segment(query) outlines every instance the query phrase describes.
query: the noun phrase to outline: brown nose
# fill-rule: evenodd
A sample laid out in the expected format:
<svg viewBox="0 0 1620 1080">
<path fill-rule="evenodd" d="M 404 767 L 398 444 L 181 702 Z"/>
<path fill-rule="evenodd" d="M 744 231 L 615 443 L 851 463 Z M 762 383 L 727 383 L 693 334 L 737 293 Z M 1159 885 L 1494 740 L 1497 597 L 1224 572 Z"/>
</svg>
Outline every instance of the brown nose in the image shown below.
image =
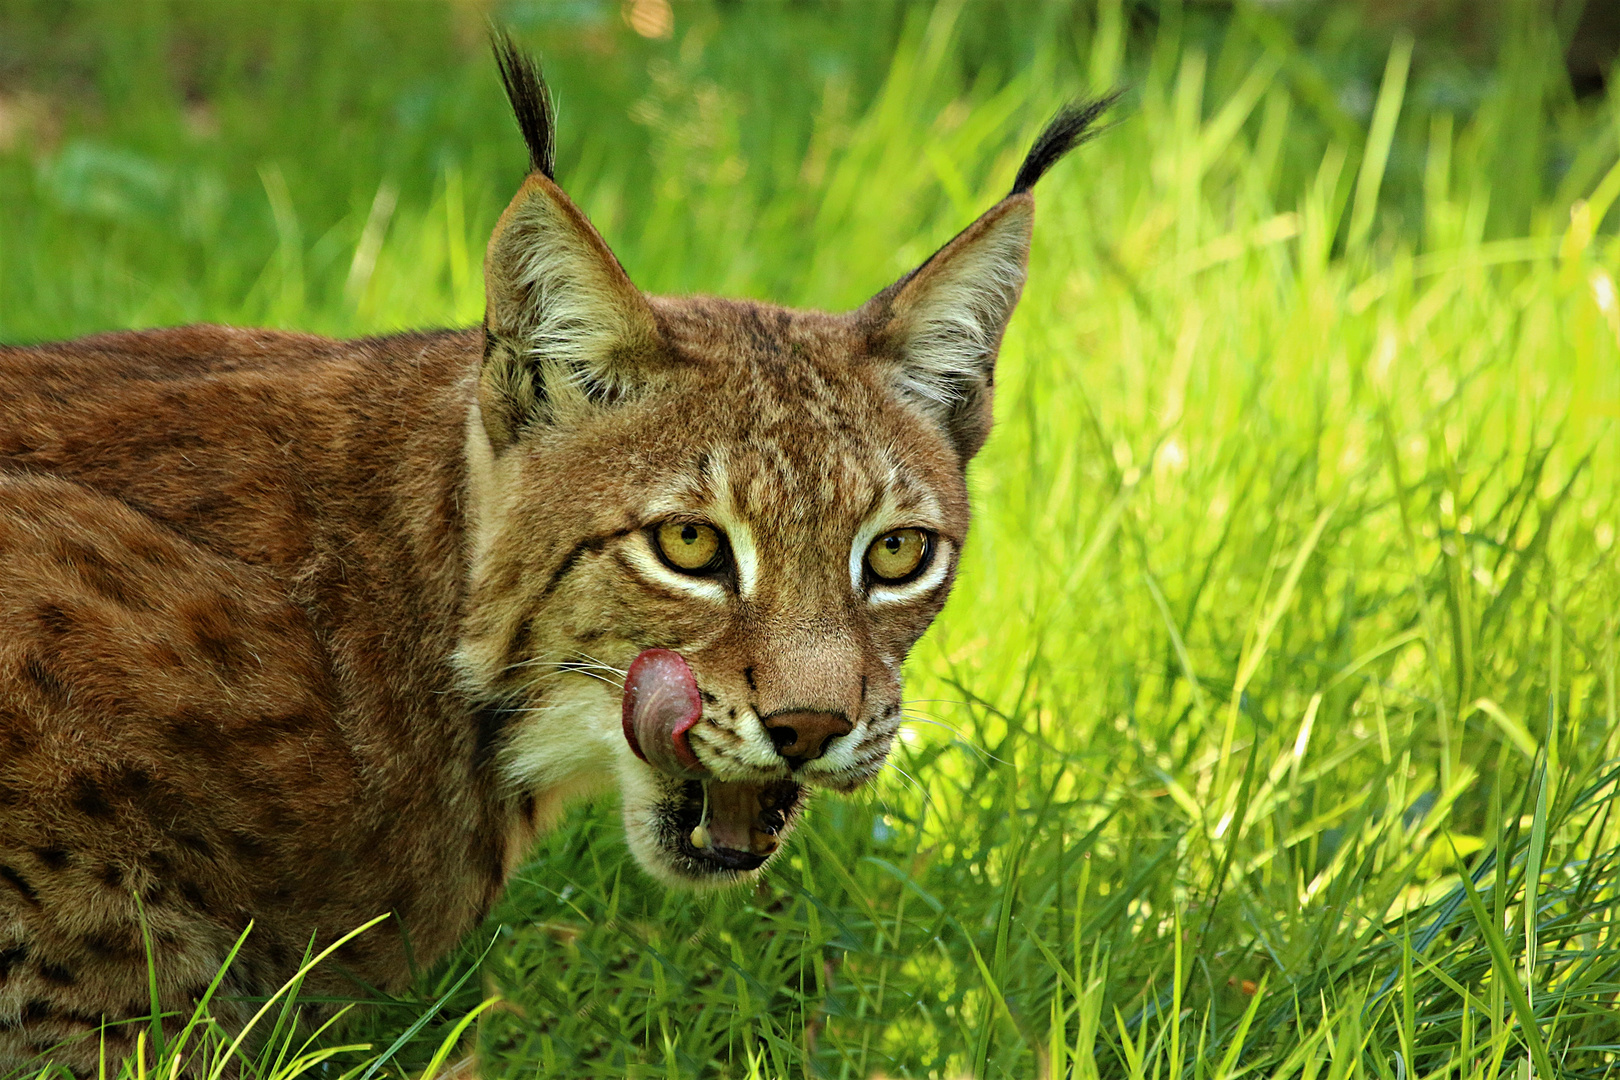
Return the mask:
<svg viewBox="0 0 1620 1080">
<path fill-rule="evenodd" d="M 821 757 L 831 739 L 850 733 L 853 725 L 843 714 L 823 711 L 776 712 L 762 721 L 778 753 L 795 769 L 807 762 Z"/>
</svg>

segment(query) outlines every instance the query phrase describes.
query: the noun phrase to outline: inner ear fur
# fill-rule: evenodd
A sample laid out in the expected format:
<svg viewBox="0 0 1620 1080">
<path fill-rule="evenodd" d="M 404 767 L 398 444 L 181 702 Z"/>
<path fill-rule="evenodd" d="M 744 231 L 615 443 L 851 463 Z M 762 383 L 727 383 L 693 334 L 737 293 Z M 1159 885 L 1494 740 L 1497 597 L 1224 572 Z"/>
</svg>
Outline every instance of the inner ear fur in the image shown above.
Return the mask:
<svg viewBox="0 0 1620 1080">
<path fill-rule="evenodd" d="M 478 393 L 484 426 L 497 453 L 518 439 L 529 428 L 567 421 L 570 417 L 632 397 L 661 353 L 659 329 L 651 307 L 586 217 L 550 178 L 538 172 L 531 173 L 496 225 L 486 255 L 486 346 Z"/>
<path fill-rule="evenodd" d="M 994 366 L 1004 332 L 1024 286 L 1033 218 L 1033 197 L 1025 190 L 1005 197 L 916 269 L 869 301 L 855 316 L 867 325 L 872 352 L 885 367 L 894 391 L 935 419 L 951 440 L 964 464 L 981 448 L 990 430 Z"/>
</svg>

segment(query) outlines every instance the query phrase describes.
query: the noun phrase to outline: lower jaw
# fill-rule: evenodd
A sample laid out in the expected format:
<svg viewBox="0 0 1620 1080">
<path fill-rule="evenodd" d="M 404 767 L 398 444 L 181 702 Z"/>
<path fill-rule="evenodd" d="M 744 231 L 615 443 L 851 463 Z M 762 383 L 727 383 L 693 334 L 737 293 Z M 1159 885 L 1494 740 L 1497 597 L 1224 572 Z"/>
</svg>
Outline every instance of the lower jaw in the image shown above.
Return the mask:
<svg viewBox="0 0 1620 1080">
<path fill-rule="evenodd" d="M 771 856 L 712 848 L 699 850 L 688 841 L 682 841 L 677 848 L 680 855 L 703 868 L 710 876 L 730 873 L 743 874 L 759 869 Z"/>
</svg>

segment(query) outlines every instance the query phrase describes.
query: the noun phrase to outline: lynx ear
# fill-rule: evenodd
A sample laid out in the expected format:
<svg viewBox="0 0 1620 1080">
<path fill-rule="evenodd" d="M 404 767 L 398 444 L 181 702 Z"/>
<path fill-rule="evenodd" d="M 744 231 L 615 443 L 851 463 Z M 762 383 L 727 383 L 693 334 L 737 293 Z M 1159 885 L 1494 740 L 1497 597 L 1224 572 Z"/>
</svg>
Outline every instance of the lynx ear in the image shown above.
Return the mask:
<svg viewBox="0 0 1620 1080">
<path fill-rule="evenodd" d="M 867 328 L 873 354 L 886 364 L 895 392 L 933 416 L 953 441 L 964 464 L 980 449 L 990 430 L 994 365 L 1005 330 L 1025 282 L 1034 204 L 1031 189 L 1046 171 L 1068 151 L 1091 136 L 1090 126 L 1119 97 L 1115 95 L 1073 104 L 1059 111 L 1035 142 L 1019 170 L 1011 192 L 915 270 L 868 302 L 855 316 Z"/>
<path fill-rule="evenodd" d="M 589 222 L 548 177 L 532 173 L 496 226 L 486 257 L 485 358 L 479 386 L 479 403 L 493 446 L 499 451 L 530 427 L 551 423 L 631 396 L 660 352 L 660 337 L 653 312 Z"/>
<path fill-rule="evenodd" d="M 1033 198 L 1023 191 L 997 204 L 910 274 L 868 302 L 856 316 L 869 324 L 873 354 L 882 359 L 895 392 L 933 417 L 952 439 L 964 464 L 981 447 L 989 432 L 994 364 L 1005 328 L 1024 285 L 1033 214 Z"/>
<path fill-rule="evenodd" d="M 532 171 L 496 225 L 486 256 L 486 345 L 478 395 L 484 426 L 497 453 L 516 440 L 526 429 L 560 421 L 633 395 L 662 351 L 657 323 L 651 308 L 595 229 L 552 179 L 552 126 L 549 99 L 537 68 L 503 37 L 496 37 L 497 62 L 530 151 Z"/>
</svg>

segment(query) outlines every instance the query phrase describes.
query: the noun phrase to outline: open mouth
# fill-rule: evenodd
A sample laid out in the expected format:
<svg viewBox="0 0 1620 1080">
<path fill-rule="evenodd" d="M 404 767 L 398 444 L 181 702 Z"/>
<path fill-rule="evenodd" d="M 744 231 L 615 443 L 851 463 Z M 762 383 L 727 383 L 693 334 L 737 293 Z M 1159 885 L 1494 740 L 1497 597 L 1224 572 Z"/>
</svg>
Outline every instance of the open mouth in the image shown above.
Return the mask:
<svg viewBox="0 0 1620 1080">
<path fill-rule="evenodd" d="M 665 820 L 671 847 L 681 855 L 712 870 L 746 872 L 760 868 L 780 846 L 779 836 L 804 794 L 801 786 L 788 779 L 761 784 L 690 780 L 683 785 Z"/>
<path fill-rule="evenodd" d="M 632 663 L 625 681 L 622 720 L 625 739 L 634 753 L 657 771 L 681 782 L 661 808 L 660 834 L 664 845 L 706 872 L 746 872 L 760 868 L 780 846 L 780 836 L 805 793 L 800 784 L 784 779 L 760 782 L 724 781 L 714 778 L 692 750 L 686 735 L 702 714 L 701 699 L 691 669 L 679 653 L 665 649 L 647 649 Z"/>
</svg>

